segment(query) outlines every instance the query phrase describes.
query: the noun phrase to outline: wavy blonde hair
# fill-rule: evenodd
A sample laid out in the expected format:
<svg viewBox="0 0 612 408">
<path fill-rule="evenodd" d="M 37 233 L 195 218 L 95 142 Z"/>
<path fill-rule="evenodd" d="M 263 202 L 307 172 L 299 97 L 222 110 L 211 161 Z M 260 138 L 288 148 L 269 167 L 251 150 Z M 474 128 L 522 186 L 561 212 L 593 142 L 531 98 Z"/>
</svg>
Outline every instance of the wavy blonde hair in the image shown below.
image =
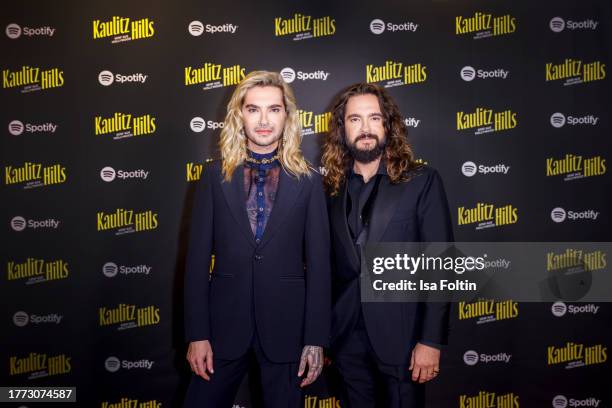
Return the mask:
<svg viewBox="0 0 612 408">
<path fill-rule="evenodd" d="M 243 163 L 247 156 L 247 138 L 245 134 L 241 110 L 247 91 L 254 87 L 274 86 L 282 91 L 285 108 L 287 115 L 282 136 L 279 142 L 278 152 L 280 163 L 284 170 L 298 178 L 304 175 L 310 175 L 310 168 L 302 153 L 300 147 L 302 139 L 301 126 L 297 111 L 295 97 L 289 85 L 285 83 L 279 73 L 267 71 L 252 71 L 240 83 L 235 90 L 227 106 L 227 112 L 220 138 L 219 146 L 222 160 L 222 171 L 225 181 L 230 181 L 236 168 Z"/>
</svg>

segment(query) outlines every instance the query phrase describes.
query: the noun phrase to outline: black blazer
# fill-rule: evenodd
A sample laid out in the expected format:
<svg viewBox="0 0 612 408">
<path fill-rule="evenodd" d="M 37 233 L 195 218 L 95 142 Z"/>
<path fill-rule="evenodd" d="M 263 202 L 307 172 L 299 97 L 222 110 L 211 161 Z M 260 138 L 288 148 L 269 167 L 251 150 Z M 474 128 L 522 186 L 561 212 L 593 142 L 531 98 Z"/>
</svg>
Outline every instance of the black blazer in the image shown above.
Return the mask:
<svg viewBox="0 0 612 408">
<path fill-rule="evenodd" d="M 281 169 L 277 197 L 260 243 L 256 243 L 247 217 L 242 166 L 237 167 L 230 182 L 224 182 L 221 173 L 221 164 L 218 160 L 206 166 L 195 191 L 185 277 L 185 325 L 187 341 L 210 339 L 215 357 L 233 360 L 243 355 L 251 344 L 253 332 L 257 329 L 266 357 L 275 362 L 294 362 L 299 360 L 304 345 L 328 346 L 330 327 L 331 291 L 330 250 L 328 217 L 321 177 L 316 173 L 298 180 Z M 215 255 L 214 270 L 209 279 L 211 254 Z"/>
<path fill-rule="evenodd" d="M 359 316 L 359 308 L 362 307 L 364 320 L 371 344 L 377 355 L 384 363 L 396 365 L 408 364 L 411 352 L 416 343 L 420 341 L 446 345 L 448 335 L 449 303 L 361 303 L 359 275 L 360 262 L 358 254 L 349 232 L 346 213 L 347 187 L 345 182 L 338 195 L 330 198 L 330 210 L 334 266 L 333 273 L 332 347 L 337 349 L 351 332 Z M 367 242 L 453 242 L 453 230 L 446 197 L 441 178 L 435 170 L 425 165 L 411 171 L 409 181 L 392 185 L 387 175 L 381 180 L 371 214 Z"/>
</svg>

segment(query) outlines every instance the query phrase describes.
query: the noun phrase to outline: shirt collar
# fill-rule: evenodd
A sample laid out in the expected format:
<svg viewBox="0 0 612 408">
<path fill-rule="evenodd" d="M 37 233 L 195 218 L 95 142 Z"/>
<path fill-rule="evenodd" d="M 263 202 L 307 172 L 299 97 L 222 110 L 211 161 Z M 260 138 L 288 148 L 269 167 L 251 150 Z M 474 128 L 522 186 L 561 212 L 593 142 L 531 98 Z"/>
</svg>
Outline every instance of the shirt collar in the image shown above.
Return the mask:
<svg viewBox="0 0 612 408">
<path fill-rule="evenodd" d="M 267 159 L 271 159 L 274 155 L 276 155 L 278 150 L 276 149 L 273 151 L 269 153 L 258 153 L 254 152 L 249 149 L 247 149 L 247 155 L 257 160 Z"/>
<path fill-rule="evenodd" d="M 386 168 L 386 162 L 384 158 L 383 157 L 380 161 L 378 168 L 375 174 L 378 175 L 386 175 L 388 174 Z M 353 166 L 351 166 L 349 172 L 349 178 L 353 178 L 358 176 L 362 178 L 364 177 L 361 174 L 355 173 Z"/>
</svg>

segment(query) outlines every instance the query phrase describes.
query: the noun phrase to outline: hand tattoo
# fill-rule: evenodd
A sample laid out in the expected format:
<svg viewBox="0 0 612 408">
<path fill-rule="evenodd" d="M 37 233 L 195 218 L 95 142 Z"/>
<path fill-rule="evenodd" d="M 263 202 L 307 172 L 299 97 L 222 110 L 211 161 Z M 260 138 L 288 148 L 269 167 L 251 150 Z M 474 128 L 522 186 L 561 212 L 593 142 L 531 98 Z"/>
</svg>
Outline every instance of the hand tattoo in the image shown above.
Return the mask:
<svg viewBox="0 0 612 408">
<path fill-rule="evenodd" d="M 300 361 L 298 376 L 301 376 L 304 372 L 308 363 L 308 372 L 307 377 L 302 380 L 301 386 L 309 385 L 315 381 L 321 373 L 322 371 L 324 361 L 323 348 L 319 346 L 306 345 L 303 349 Z"/>
</svg>

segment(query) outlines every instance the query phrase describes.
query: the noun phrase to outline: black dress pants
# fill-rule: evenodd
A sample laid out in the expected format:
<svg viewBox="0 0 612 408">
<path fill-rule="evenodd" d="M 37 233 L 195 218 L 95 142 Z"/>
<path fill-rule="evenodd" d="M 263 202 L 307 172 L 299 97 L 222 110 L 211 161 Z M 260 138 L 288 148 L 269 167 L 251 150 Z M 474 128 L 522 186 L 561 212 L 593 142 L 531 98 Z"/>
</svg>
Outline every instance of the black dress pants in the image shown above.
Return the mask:
<svg viewBox="0 0 612 408">
<path fill-rule="evenodd" d="M 302 392 L 299 386 L 301 379 L 297 376 L 299 363 L 273 363 L 266 356 L 260 344 L 258 336 L 255 330 L 251 347 L 245 355 L 235 360 L 225 360 L 213 357 L 214 371 L 208 382 L 193 373 L 183 408 L 232 408 L 236 395 L 244 377 L 249 368 L 249 364 L 255 357 L 259 370 L 261 381 L 263 403 L 265 408 L 297 408 L 302 406 Z"/>
<path fill-rule="evenodd" d="M 333 360 L 342 378 L 343 385 L 342 408 L 424 408 L 424 385 L 412 381 L 408 361 L 403 365 L 398 366 L 385 364 L 378 359 L 370 343 L 365 327 L 358 325 L 336 351 Z"/>
</svg>

